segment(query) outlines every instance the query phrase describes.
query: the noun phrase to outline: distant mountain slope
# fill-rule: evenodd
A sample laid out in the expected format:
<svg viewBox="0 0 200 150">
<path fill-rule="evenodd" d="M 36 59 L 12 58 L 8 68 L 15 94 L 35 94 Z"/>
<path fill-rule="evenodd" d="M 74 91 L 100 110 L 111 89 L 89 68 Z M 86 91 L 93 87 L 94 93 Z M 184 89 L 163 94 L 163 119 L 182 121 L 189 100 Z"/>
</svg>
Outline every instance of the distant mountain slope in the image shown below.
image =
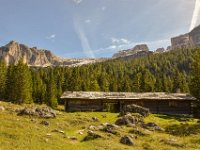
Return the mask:
<svg viewBox="0 0 200 150">
<path fill-rule="evenodd" d="M 121 58 L 125 59 L 130 58 L 136 58 L 149 55 L 150 54 L 152 54 L 152 52 L 150 52 L 148 46 L 146 44 L 142 44 L 140 45 L 136 45 L 136 46 L 132 48 L 127 50 L 123 50 L 116 53 L 111 57 L 115 59 L 117 58 Z"/>
<path fill-rule="evenodd" d="M 0 47 L 0 58 L 6 62 L 6 64 L 17 64 L 20 59 L 23 59 L 24 62 L 31 66 L 44 66 L 42 67 L 55 65 L 74 66 L 81 65 L 91 63 L 102 61 L 106 60 L 104 59 L 94 59 L 90 58 L 84 59 L 68 59 L 59 57 L 51 53 L 51 51 L 43 49 L 37 49 L 37 47 L 35 47 L 31 48 L 23 44 L 19 44 L 19 43 L 15 41 L 12 41 L 7 44 L 7 45 Z"/>
</svg>

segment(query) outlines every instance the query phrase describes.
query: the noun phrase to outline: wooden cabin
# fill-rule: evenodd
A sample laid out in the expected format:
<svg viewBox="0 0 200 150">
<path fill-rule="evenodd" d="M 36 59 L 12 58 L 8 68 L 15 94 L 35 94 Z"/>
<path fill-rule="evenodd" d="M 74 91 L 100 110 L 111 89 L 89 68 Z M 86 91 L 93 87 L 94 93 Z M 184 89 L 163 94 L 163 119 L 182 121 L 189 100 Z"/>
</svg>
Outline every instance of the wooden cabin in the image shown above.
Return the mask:
<svg viewBox="0 0 200 150">
<path fill-rule="evenodd" d="M 148 93 L 144 93 L 122 92 L 90 92 L 76 91 L 72 92 L 68 91 L 62 95 L 61 99 L 64 100 L 65 104 L 65 111 L 69 112 L 80 111 L 106 111 L 107 107 L 112 107 L 112 111 L 117 112 L 121 111 L 124 105 L 135 104 L 148 108 L 149 108 L 152 113 L 169 114 L 191 114 L 192 110 L 191 108 L 192 106 L 192 102 L 196 100 L 196 99 L 188 94 L 180 93 L 166 93 L 162 92 Z"/>
</svg>

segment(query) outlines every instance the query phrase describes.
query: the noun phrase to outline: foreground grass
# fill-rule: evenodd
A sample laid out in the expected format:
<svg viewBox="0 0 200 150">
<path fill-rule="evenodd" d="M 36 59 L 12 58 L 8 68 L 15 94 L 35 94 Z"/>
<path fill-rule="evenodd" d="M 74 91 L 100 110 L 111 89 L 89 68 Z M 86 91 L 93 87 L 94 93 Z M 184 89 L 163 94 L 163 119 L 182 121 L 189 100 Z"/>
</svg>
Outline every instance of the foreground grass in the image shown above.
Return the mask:
<svg viewBox="0 0 200 150">
<path fill-rule="evenodd" d="M 87 129 L 89 125 L 98 125 L 102 123 L 107 122 L 114 123 L 118 117 L 118 113 L 98 112 L 82 112 L 72 113 L 60 112 L 55 119 L 45 119 L 49 122 L 49 126 L 45 126 L 39 123 L 44 119 L 26 116 L 18 116 L 15 114 L 17 113 L 10 111 L 22 106 L 15 105 L 8 103 L 0 102 L 0 106 L 3 106 L 8 109 L 4 111 L 0 111 L 0 150 L 44 150 L 60 150 L 58 149 L 67 150 L 71 150 L 75 149 L 80 150 L 102 150 L 106 149 L 109 150 L 111 149 L 116 150 L 123 149 L 130 150 L 128 149 L 143 150 L 191 150 L 200 149 L 200 123 L 197 123 L 197 119 L 189 119 L 183 122 L 179 121 L 179 117 L 174 116 L 158 115 L 151 115 L 145 118 L 145 122 L 155 122 L 160 126 L 166 129 L 166 132 L 148 131 L 148 134 L 144 136 L 137 136 L 137 139 L 134 139 L 135 146 L 128 146 L 124 145 L 119 142 L 121 136 L 126 135 L 130 135 L 129 131 L 133 129 L 133 127 L 123 127 L 120 130 L 120 135 L 114 135 L 98 131 L 102 136 L 104 138 L 101 138 L 85 142 L 82 142 L 83 138 L 87 135 Z M 55 129 L 63 130 L 66 133 L 64 134 L 59 133 L 51 131 Z M 95 116 L 101 121 L 99 122 L 94 122 L 91 118 Z M 78 140 L 72 140 L 67 137 L 75 136 Z M 106 118 L 102 117 L 106 113 Z M 79 134 L 80 130 L 84 134 Z M 173 141 L 175 142 L 168 142 Z"/>
</svg>

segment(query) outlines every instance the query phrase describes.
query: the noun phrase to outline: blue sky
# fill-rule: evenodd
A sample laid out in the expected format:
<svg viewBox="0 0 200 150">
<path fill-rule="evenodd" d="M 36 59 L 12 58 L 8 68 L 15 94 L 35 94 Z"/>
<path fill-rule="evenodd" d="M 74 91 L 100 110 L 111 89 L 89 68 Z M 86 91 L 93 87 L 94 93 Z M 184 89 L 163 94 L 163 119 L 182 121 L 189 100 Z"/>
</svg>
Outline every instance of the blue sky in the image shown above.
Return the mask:
<svg viewBox="0 0 200 150">
<path fill-rule="evenodd" d="M 68 58 L 75 57 L 111 57 L 112 54 L 122 49 L 130 48 L 139 43 L 147 43 L 151 50 L 161 47 L 167 47 L 170 43 L 170 38 L 177 35 L 188 32 L 190 28 L 196 0 L 0 0 L 0 45 L 6 45 L 9 41 L 14 40 L 32 47 L 36 46 L 40 48 L 51 50 L 56 55 Z M 200 19 L 197 18 L 196 25 L 200 23 Z"/>
</svg>

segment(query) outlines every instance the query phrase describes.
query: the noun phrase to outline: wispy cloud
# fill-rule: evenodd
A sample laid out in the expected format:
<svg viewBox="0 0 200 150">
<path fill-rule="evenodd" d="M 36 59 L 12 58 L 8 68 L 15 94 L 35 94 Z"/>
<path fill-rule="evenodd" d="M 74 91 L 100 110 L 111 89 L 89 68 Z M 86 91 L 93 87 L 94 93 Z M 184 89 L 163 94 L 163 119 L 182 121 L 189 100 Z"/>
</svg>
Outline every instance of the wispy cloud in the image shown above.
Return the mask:
<svg viewBox="0 0 200 150">
<path fill-rule="evenodd" d="M 117 45 L 119 46 L 113 45 L 111 45 L 107 47 L 97 49 L 92 51 L 92 53 L 97 55 L 99 54 L 106 53 L 109 58 L 111 54 L 112 55 L 117 52 L 121 50 L 124 50 L 132 48 L 137 45 L 140 44 L 147 44 L 150 48 L 151 49 L 153 47 L 157 48 L 161 48 L 161 47 L 165 46 L 165 47 L 169 45 L 170 41 L 169 39 L 164 39 L 162 40 L 153 41 L 143 42 L 131 42 L 130 44 L 126 45 L 127 44 L 121 45 Z M 69 53 L 71 54 L 67 53 L 66 56 L 69 57 L 71 55 L 72 58 L 74 55 L 81 57 L 80 56 L 82 52 L 75 52 L 73 53 Z M 82 53 L 87 54 L 89 53 L 84 51 L 84 52 Z M 156 50 L 155 48 L 154 50 Z"/>
<path fill-rule="evenodd" d="M 52 40 L 50 41 L 55 42 L 56 34 L 52 34 L 52 35 L 46 37 L 47 40 Z"/>
<path fill-rule="evenodd" d="M 119 45 L 126 44 L 130 44 L 130 41 L 128 39 L 122 38 L 116 38 L 112 37 L 111 40 L 113 45 L 114 44 Z"/>
<path fill-rule="evenodd" d="M 46 37 L 48 39 L 53 39 L 57 36 L 54 34 L 51 35 Z"/>
<path fill-rule="evenodd" d="M 90 23 L 92 21 L 90 19 L 86 19 L 85 22 L 86 23 Z"/>
<path fill-rule="evenodd" d="M 90 44 L 85 32 L 82 26 L 81 27 L 81 23 L 76 19 L 74 19 L 74 27 L 77 34 L 81 42 L 82 47 L 83 51 L 86 56 L 91 58 L 95 58 L 95 56 L 90 46 Z"/>
<path fill-rule="evenodd" d="M 117 45 L 111 45 L 107 47 L 98 49 L 93 51 L 95 52 L 93 53 L 102 53 L 109 52 L 109 53 L 113 52 L 113 53 L 118 51 L 132 48 L 137 45 L 140 44 L 147 44 L 149 46 L 150 50 L 156 50 L 157 48 L 164 47 L 168 47 L 166 46 L 170 45 L 170 39 L 165 39 L 161 40 L 152 41 L 136 42 L 130 42 L 130 41 L 125 44 L 126 43 Z M 116 40 L 113 41 L 116 42 Z"/>
<path fill-rule="evenodd" d="M 82 1 L 83 0 L 73 0 L 76 4 L 80 4 Z"/>
<path fill-rule="evenodd" d="M 196 0 L 195 6 L 194 9 L 191 23 L 189 31 L 191 31 L 197 24 L 197 22 L 200 16 L 200 0 Z"/>
</svg>

